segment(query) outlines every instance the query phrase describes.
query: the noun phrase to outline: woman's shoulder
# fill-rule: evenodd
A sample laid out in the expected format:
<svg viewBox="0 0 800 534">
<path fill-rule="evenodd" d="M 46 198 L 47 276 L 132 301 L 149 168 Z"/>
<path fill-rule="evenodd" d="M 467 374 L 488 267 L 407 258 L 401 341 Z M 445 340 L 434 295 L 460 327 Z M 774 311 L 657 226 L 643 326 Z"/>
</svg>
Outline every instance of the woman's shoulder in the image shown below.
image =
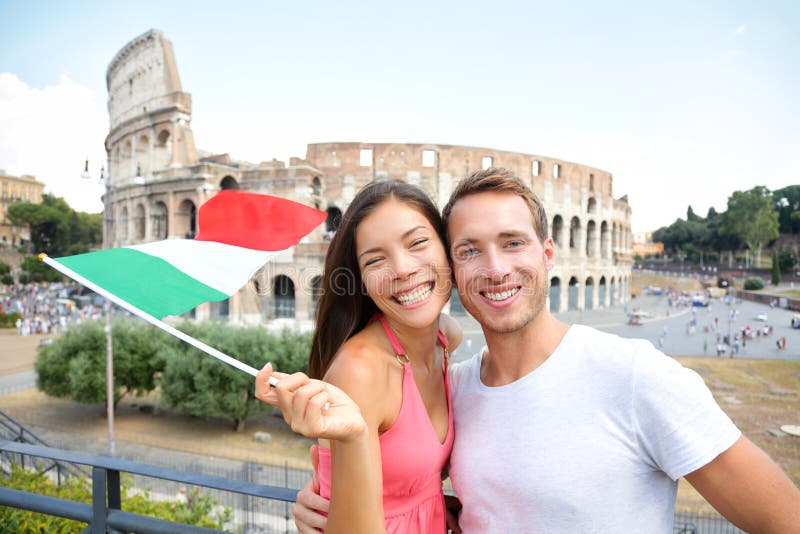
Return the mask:
<svg viewBox="0 0 800 534">
<path fill-rule="evenodd" d="M 365 384 L 374 389 L 376 382 L 386 375 L 393 361 L 392 354 L 384 347 L 365 329 L 353 336 L 344 343 L 335 356 L 331 365 L 325 375 L 324 380 L 346 390 L 347 385 L 351 387 Z"/>
</svg>

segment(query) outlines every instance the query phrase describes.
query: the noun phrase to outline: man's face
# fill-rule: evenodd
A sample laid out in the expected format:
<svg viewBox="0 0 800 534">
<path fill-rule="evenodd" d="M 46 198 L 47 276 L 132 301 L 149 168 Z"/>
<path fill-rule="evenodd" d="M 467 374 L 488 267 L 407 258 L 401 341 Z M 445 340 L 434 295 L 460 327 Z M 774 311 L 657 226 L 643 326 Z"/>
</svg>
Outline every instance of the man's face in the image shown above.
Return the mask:
<svg viewBox="0 0 800 534">
<path fill-rule="evenodd" d="M 478 320 L 487 332 L 506 333 L 518 331 L 534 320 L 545 307 L 548 285 L 548 271 L 553 267 L 554 249 L 552 238 L 541 242 L 535 232 L 531 212 L 523 199 L 516 194 L 501 192 L 483 192 L 470 195 L 458 200 L 452 209 L 448 223 L 448 233 L 453 263 L 453 270 L 461 300 L 466 310 Z"/>
</svg>

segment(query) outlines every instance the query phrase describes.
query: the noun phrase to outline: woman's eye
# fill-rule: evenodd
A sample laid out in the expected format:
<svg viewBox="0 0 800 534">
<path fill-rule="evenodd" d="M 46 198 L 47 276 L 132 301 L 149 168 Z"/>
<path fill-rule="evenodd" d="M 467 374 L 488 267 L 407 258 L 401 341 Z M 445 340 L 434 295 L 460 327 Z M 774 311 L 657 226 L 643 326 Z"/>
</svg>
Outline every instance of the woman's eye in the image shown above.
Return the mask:
<svg viewBox="0 0 800 534">
<path fill-rule="evenodd" d="M 420 238 L 422 239 L 415 240 L 411 245 L 411 247 L 416 247 L 423 244 L 427 242 L 429 240 L 426 238 Z"/>
<path fill-rule="evenodd" d="M 373 265 L 379 262 L 381 258 L 372 258 L 368 260 L 367 260 L 364 265 L 366 267 Z"/>
</svg>

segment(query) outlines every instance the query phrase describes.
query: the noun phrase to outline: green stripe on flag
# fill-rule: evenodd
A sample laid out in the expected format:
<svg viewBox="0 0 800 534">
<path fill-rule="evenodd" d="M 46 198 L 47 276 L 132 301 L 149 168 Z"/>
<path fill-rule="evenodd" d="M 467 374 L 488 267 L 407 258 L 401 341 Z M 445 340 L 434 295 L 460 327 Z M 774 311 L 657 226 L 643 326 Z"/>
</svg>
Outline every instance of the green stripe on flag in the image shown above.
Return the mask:
<svg viewBox="0 0 800 534">
<path fill-rule="evenodd" d="M 113 294 L 151 315 L 159 319 L 166 315 L 179 315 L 205 302 L 225 300 L 229 296 L 203 283 L 179 270 L 163 259 L 128 248 L 115 248 L 91 253 L 59 258 L 55 260 Z"/>
</svg>

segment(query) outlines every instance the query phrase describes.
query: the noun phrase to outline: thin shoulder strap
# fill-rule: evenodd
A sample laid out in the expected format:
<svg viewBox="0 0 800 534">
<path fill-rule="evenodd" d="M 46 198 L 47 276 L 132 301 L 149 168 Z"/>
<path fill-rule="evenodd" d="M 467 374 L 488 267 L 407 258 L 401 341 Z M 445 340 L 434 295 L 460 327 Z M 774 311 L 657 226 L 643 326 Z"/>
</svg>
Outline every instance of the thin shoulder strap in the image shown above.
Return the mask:
<svg viewBox="0 0 800 534">
<path fill-rule="evenodd" d="M 396 356 L 406 356 L 405 352 L 394 333 L 386 321 L 385 317 L 382 314 L 380 317 L 380 321 L 388 337 Z"/>
</svg>

